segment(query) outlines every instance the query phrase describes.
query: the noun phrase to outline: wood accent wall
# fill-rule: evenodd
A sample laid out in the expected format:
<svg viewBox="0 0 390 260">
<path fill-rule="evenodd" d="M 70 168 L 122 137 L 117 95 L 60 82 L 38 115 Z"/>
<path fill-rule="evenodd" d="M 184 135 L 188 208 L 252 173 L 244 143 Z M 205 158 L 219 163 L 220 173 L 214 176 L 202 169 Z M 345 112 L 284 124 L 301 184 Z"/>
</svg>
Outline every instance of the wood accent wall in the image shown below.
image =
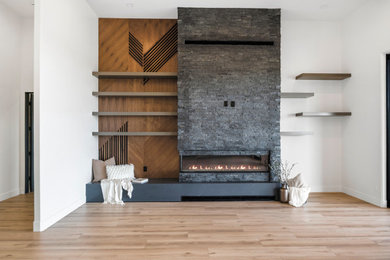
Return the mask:
<svg viewBox="0 0 390 260">
<path fill-rule="evenodd" d="M 176 20 L 160 19 L 99 19 L 99 72 L 145 72 L 144 65 L 130 54 L 130 47 L 135 48 L 143 54 L 147 53 L 177 22 Z M 127 151 L 119 151 L 126 154 L 125 162 L 135 164 L 135 177 L 158 178 L 177 178 L 179 174 L 179 157 L 177 149 L 177 136 L 158 136 L 130 137 L 122 138 L 126 144 Z M 177 97 L 99 97 L 99 112 L 177 112 Z M 101 116 L 99 120 L 99 131 L 110 132 L 119 131 L 128 122 L 126 126 L 128 131 L 145 132 L 177 132 L 177 116 L 157 116 L 117 117 Z M 99 79 L 99 92 L 177 92 L 177 79 Z M 177 72 L 177 53 L 167 59 L 159 69 L 158 72 Z M 103 147 L 113 137 L 99 137 L 99 154 L 102 160 L 111 154 L 102 153 Z M 129 37 L 134 37 L 143 46 L 129 46 Z M 147 166 L 147 172 L 143 171 L 144 166 Z"/>
</svg>

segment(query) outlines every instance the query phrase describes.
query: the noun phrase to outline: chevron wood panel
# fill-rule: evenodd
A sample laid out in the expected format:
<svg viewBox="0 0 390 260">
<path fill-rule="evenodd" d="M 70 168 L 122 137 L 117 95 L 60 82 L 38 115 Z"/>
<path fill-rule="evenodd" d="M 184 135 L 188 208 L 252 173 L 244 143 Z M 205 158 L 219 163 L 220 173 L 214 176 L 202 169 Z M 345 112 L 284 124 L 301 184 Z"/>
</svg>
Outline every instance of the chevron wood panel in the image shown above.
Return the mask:
<svg viewBox="0 0 390 260">
<path fill-rule="evenodd" d="M 156 116 L 150 117 L 145 116 L 129 117 L 123 117 L 118 116 L 114 117 L 103 117 L 99 118 L 99 131 L 104 132 L 113 132 L 118 131 L 123 124 L 123 122 L 128 122 L 128 131 L 131 132 L 177 132 L 177 121 L 175 117 Z"/>
<path fill-rule="evenodd" d="M 179 178 L 179 155 L 177 149 L 177 137 L 146 137 L 145 140 L 144 147 L 145 151 L 144 162 L 148 167 L 148 171 L 145 177 L 150 178 L 161 178 L 162 175 L 165 178 Z M 157 161 L 156 158 L 160 158 Z"/>
<path fill-rule="evenodd" d="M 128 54 L 128 31 L 129 31 L 127 19 L 99 19 L 99 71 L 142 71 L 142 66 L 137 66 L 131 62 L 131 58 Z"/>
<path fill-rule="evenodd" d="M 140 72 L 146 71 L 157 72 L 177 72 L 177 31 L 176 20 L 154 19 L 99 19 L 99 71 Z M 135 164 L 135 173 L 137 177 L 158 178 L 177 178 L 179 174 L 179 157 L 177 149 L 177 137 L 127 137 L 127 139 L 119 139 L 127 141 L 127 162 Z M 142 132 L 177 132 L 177 116 L 141 116 L 137 117 L 125 116 L 101 116 L 99 120 L 99 131 L 110 132 L 118 131 L 125 123 L 127 131 Z M 99 97 L 99 112 L 177 112 L 177 97 Z M 177 92 L 177 79 L 99 79 L 99 91 L 104 92 Z M 110 140 L 115 140 L 104 136 L 99 138 L 99 150 L 105 145 L 111 148 Z M 147 166 L 147 172 L 143 172 L 144 166 Z"/>
<path fill-rule="evenodd" d="M 176 79 L 149 79 L 148 83 L 144 87 L 142 79 L 99 79 L 99 91 L 105 91 L 109 92 L 112 91 L 119 91 L 123 92 L 127 91 L 136 92 L 177 92 L 177 83 Z M 169 67 L 170 63 L 169 62 L 164 65 Z"/>
<path fill-rule="evenodd" d="M 127 137 L 129 138 L 128 147 L 128 155 L 129 163 L 135 164 L 134 165 L 135 176 L 138 178 L 145 176 L 145 175 L 143 171 L 144 161 L 144 137 Z"/>
<path fill-rule="evenodd" d="M 99 112 L 177 112 L 177 97 L 99 97 Z"/>
</svg>

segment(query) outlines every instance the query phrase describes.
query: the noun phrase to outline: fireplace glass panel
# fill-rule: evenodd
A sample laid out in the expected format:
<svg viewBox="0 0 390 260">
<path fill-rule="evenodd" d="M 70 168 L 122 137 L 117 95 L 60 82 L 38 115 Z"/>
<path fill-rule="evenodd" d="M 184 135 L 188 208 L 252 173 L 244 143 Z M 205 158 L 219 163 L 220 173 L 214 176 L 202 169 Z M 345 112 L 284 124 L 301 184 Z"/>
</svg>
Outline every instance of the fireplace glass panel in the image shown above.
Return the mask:
<svg viewBox="0 0 390 260">
<path fill-rule="evenodd" d="M 203 156 L 182 156 L 181 161 L 181 172 L 264 172 L 269 171 L 269 161 L 267 155 L 255 156 L 219 156 L 211 155 Z"/>
</svg>

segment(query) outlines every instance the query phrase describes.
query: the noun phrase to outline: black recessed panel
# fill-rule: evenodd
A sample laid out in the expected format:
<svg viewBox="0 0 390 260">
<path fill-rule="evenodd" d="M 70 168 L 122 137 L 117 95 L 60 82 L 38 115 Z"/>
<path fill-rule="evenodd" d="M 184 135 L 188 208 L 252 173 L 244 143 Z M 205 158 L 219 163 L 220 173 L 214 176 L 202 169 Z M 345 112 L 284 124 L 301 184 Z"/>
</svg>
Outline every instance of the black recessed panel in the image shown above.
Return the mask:
<svg viewBox="0 0 390 260">
<path fill-rule="evenodd" d="M 390 54 L 387 54 L 386 57 L 386 120 L 387 136 L 386 141 L 387 139 L 387 154 L 386 152 L 387 160 L 387 174 L 386 178 L 387 186 L 386 184 L 387 196 L 387 207 L 390 208 Z"/>
<path fill-rule="evenodd" d="M 266 201 L 275 200 L 275 196 L 182 196 L 180 201 Z"/>
<path fill-rule="evenodd" d="M 271 41 L 234 41 L 230 40 L 224 41 L 202 40 L 185 40 L 185 44 L 204 45 L 260 45 L 273 46 L 275 42 Z"/>
<path fill-rule="evenodd" d="M 26 92 L 25 95 L 25 193 L 34 192 L 34 127 L 33 129 L 34 123 L 34 96 L 33 92 Z"/>
</svg>

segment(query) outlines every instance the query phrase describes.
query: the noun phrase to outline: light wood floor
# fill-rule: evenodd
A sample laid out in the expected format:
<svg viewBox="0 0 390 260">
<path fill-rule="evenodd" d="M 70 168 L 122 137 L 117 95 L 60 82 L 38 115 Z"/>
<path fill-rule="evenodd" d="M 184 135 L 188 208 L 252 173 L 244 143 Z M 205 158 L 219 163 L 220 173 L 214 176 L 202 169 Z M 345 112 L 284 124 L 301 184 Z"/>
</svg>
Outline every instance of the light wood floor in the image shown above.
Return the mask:
<svg viewBox="0 0 390 260">
<path fill-rule="evenodd" d="M 86 204 L 43 233 L 32 233 L 33 209 L 32 195 L 22 195 L 0 203 L 0 258 L 57 259 L 111 259 L 115 258 L 128 259 L 221 259 L 225 260 L 252 259 L 390 259 L 390 210 L 379 208 L 340 193 L 312 194 L 307 206 L 303 208 L 295 208 L 277 202 L 209 202 L 155 203 L 128 203 L 124 206 L 96 204 Z"/>
</svg>

